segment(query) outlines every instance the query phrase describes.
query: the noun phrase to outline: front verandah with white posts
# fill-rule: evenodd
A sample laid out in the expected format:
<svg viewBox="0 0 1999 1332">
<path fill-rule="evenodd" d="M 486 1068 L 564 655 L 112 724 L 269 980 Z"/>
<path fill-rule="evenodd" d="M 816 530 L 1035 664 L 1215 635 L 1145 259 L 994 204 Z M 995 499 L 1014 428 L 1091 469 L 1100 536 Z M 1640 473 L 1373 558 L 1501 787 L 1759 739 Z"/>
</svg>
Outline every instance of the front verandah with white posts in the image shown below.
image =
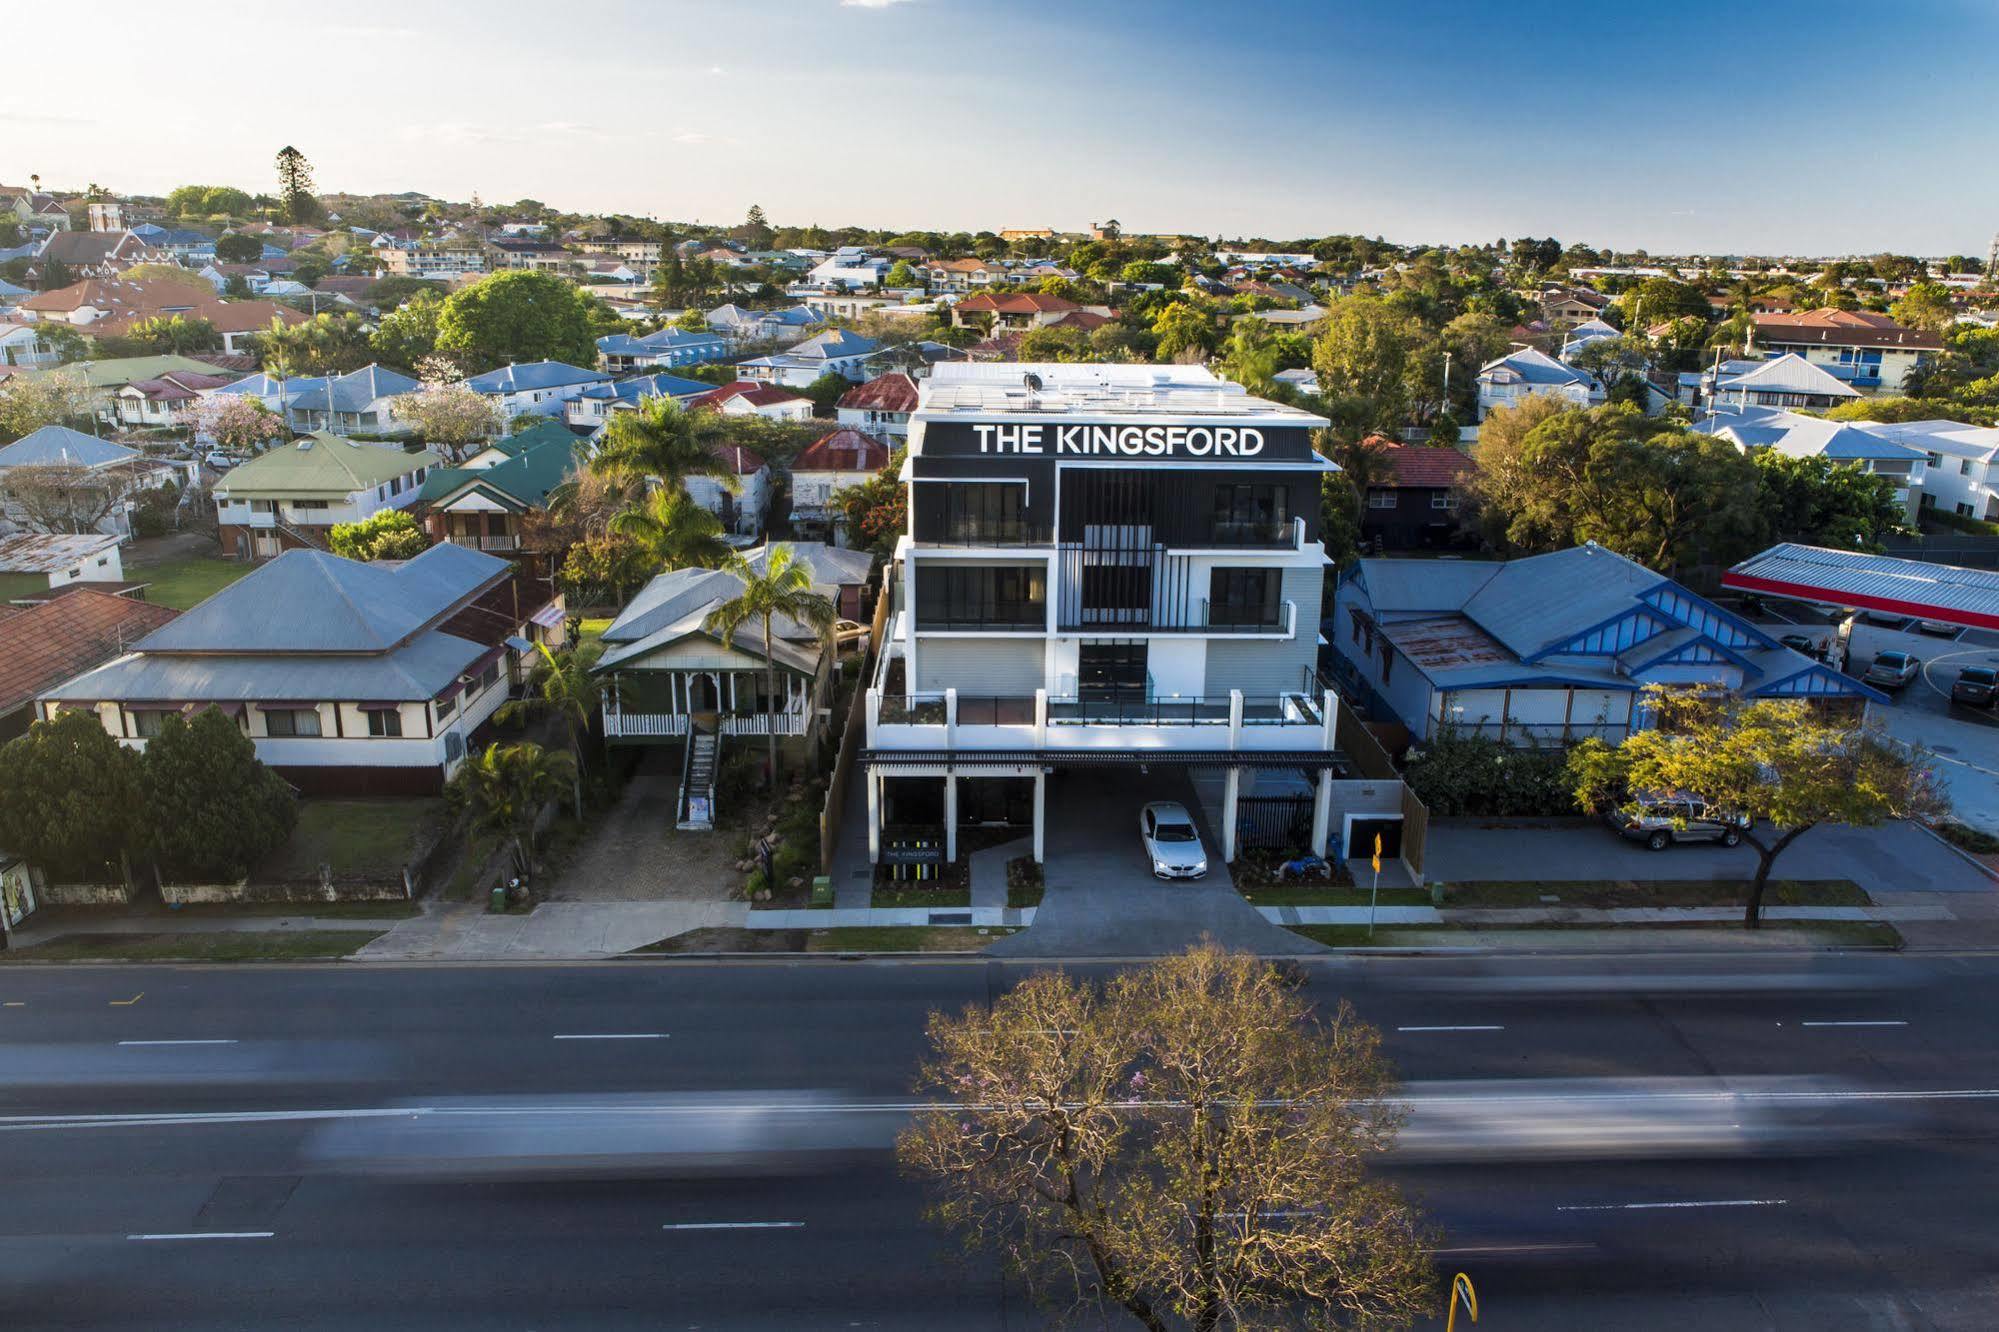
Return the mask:
<svg viewBox="0 0 1999 1332">
<path fill-rule="evenodd" d="M 1046 860 L 1046 776 L 1059 768 L 1146 765 L 1218 768 L 1224 772 L 1220 830 L 1224 861 L 1233 862 L 1239 849 L 1238 808 L 1245 769 L 1285 767 L 1309 770 L 1315 775 L 1310 849 L 1323 857 L 1333 831 L 1334 784 L 1354 776 L 1335 744 L 1339 700 L 1330 690 L 1316 700 L 1303 693 L 1252 703 L 1233 690 L 1216 717 L 1124 710 L 1053 716 L 1045 689 L 1024 698 L 961 700 L 955 688 L 934 699 L 903 695 L 887 699 L 874 687 L 867 696 L 865 770 L 871 863 L 881 863 L 884 834 L 891 822 L 888 780 L 932 778 L 942 782 L 941 816 L 945 861 L 956 861 L 962 782 L 978 778 L 1026 778 L 1032 780 L 1031 823 L 1034 860 Z"/>
<path fill-rule="evenodd" d="M 692 718 L 713 718 L 721 734 L 739 736 L 803 736 L 810 732 L 814 718 L 814 680 L 782 667 L 777 674 L 777 694 L 770 696 L 768 674 L 763 670 L 690 668 L 686 669 L 621 669 L 610 672 L 602 700 L 607 741 L 642 741 L 686 736 Z"/>
</svg>

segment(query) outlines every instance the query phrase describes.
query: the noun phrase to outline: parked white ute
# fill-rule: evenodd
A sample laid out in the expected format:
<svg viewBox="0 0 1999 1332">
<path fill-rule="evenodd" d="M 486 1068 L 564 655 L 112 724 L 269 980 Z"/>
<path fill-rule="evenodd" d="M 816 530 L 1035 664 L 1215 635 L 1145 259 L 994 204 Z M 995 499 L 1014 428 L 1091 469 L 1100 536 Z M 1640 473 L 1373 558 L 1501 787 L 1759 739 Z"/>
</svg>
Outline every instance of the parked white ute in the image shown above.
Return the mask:
<svg viewBox="0 0 1999 1332">
<path fill-rule="evenodd" d="M 1154 876 L 1163 879 L 1189 879 L 1203 877 L 1209 868 L 1198 831 L 1186 808 L 1177 802 L 1153 802 L 1145 805 L 1141 813 L 1141 837 Z"/>
</svg>

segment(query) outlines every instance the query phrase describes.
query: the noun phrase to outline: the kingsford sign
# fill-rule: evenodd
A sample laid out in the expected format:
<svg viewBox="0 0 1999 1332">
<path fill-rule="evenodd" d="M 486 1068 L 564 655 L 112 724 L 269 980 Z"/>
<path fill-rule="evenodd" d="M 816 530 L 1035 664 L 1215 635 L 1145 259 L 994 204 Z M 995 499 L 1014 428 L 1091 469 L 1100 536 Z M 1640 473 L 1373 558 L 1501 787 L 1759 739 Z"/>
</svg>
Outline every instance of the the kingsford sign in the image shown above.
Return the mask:
<svg viewBox="0 0 1999 1332">
<path fill-rule="evenodd" d="M 1253 427 L 1183 425 L 1121 426 L 1115 425 L 973 424 L 970 428 L 977 441 L 977 451 L 982 454 L 1157 457 L 1251 457 L 1262 453 L 1265 445 L 1263 431 Z"/>
</svg>

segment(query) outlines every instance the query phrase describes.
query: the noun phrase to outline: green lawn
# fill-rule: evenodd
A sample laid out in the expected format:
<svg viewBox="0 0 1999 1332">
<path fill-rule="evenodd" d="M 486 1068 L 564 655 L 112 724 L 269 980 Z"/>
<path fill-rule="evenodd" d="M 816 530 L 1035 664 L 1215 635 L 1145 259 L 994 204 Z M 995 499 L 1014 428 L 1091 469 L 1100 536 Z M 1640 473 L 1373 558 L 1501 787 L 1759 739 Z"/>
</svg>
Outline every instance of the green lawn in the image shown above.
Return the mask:
<svg viewBox="0 0 1999 1332">
<path fill-rule="evenodd" d="M 945 909 L 970 907 L 970 886 L 956 887 L 928 888 L 918 885 L 878 885 L 873 890 L 870 901 L 871 906 L 878 908 L 928 908 Z"/>
<path fill-rule="evenodd" d="M 234 561 L 211 557 L 189 557 L 147 566 L 126 566 L 125 573 L 127 581 L 147 582 L 146 599 L 156 604 L 186 610 L 251 572 L 257 565 L 249 561 Z"/>
<path fill-rule="evenodd" d="M 27 573 L 0 573 L 0 605 L 6 605 L 19 598 L 48 590 L 48 581 L 46 575 Z"/>
<path fill-rule="evenodd" d="M 313 930 L 309 931 L 233 931 L 138 934 L 83 933 L 63 935 L 45 944 L 0 952 L 0 961 L 29 962 L 58 962 L 97 960 L 143 962 L 178 961 L 215 962 L 344 958 L 384 933 L 380 930 Z"/>
<path fill-rule="evenodd" d="M 308 799 L 300 802 L 298 823 L 288 844 L 259 866 L 255 877 L 264 880 L 296 880 L 316 878 L 320 864 L 330 865 L 336 874 L 394 876 L 407 863 L 418 832 L 431 820 L 442 816 L 443 801 L 435 799 Z"/>
<path fill-rule="evenodd" d="M 1742 931 L 1738 922 L 1674 922 L 1659 924 L 1616 925 L 1578 922 L 1529 924 L 1515 926 L 1387 925 L 1377 927 L 1371 941 L 1365 924 L 1287 926 L 1295 933 L 1333 947 L 1363 947 L 1462 946 L 1465 939 L 1473 935 L 1585 930 L 1628 931 L 1676 930 Z M 1806 937 L 1811 941 L 1845 947 L 1900 948 L 1902 937 L 1889 923 L 1868 921 L 1765 921 L 1761 932 Z"/>
<path fill-rule="evenodd" d="M 1010 927 L 978 928 L 966 926 L 866 926 L 813 930 L 806 944 L 806 952 L 912 952 L 917 953 L 977 951 L 1015 932 Z"/>
<path fill-rule="evenodd" d="M 1244 899 L 1261 906 L 1366 906 L 1371 903 L 1368 889 L 1308 881 L 1242 889 Z M 1376 900 L 1380 906 L 1428 906 L 1432 903 L 1427 891 L 1413 888 L 1383 888 Z"/>
<path fill-rule="evenodd" d="M 579 621 L 578 643 L 600 639 L 613 621 L 608 618 L 586 618 Z"/>
</svg>

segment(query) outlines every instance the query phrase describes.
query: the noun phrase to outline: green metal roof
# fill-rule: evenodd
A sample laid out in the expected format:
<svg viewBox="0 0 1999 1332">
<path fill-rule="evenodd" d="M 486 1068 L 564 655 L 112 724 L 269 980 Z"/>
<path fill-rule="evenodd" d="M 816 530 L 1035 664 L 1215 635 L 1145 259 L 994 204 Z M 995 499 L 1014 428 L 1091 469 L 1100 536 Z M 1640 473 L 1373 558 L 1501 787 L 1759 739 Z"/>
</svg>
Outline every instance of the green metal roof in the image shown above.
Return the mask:
<svg viewBox="0 0 1999 1332">
<path fill-rule="evenodd" d="M 355 442 L 321 431 L 305 439 L 279 446 L 235 468 L 216 489 L 218 498 L 332 498 L 374 488 L 422 467 L 435 467 L 441 459 L 429 450 L 411 454 L 398 448 Z"/>
<path fill-rule="evenodd" d="M 439 468 L 429 473 L 417 498 L 422 503 L 439 506 L 469 489 L 479 488 L 495 501 L 515 512 L 544 507 L 549 492 L 576 472 L 583 462 L 583 451 L 577 438 L 564 430 L 564 439 L 550 439 L 488 468 Z"/>
</svg>

